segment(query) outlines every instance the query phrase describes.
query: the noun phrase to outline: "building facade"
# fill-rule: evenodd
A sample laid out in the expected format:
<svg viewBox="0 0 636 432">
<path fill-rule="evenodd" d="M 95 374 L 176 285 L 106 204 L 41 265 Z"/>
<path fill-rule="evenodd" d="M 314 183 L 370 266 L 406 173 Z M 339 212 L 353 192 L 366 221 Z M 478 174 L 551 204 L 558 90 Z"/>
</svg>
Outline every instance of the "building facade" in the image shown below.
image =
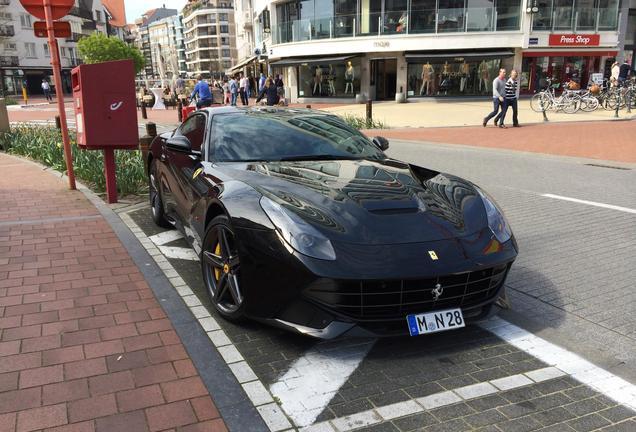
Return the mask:
<svg viewBox="0 0 636 432">
<path fill-rule="evenodd" d="M 153 22 L 148 25 L 148 30 L 150 45 L 152 67 L 155 72 L 167 79 L 172 79 L 187 73 L 185 58 L 185 48 L 181 15 L 174 15 Z"/>
<path fill-rule="evenodd" d="M 160 72 L 156 67 L 157 63 L 152 57 L 157 55 L 153 53 L 153 46 L 150 35 L 150 26 L 154 23 L 169 17 L 175 17 L 179 12 L 175 9 L 163 8 L 151 9 L 146 12 L 139 18 L 135 19 L 135 26 L 131 28 L 131 33 L 134 37 L 134 44 L 140 51 L 145 61 L 145 65 L 140 74 L 143 78 L 152 79 L 159 78 Z"/>
<path fill-rule="evenodd" d="M 41 85 L 42 79 L 46 79 L 53 85 L 50 51 L 46 38 L 34 37 L 33 24 L 37 19 L 26 12 L 21 5 L 18 0 L 0 0 L 0 80 L 2 93 L 9 95 L 18 95 L 22 93 L 22 86 L 25 85 L 29 94 L 35 95 L 42 94 Z M 70 70 L 81 62 L 78 55 L 77 42 L 80 38 L 96 31 L 106 33 L 108 15 L 100 0 L 76 0 L 75 5 L 64 19 L 70 22 L 72 34 L 68 39 L 58 39 L 62 72 L 62 82 L 65 92 L 70 92 Z"/>
<path fill-rule="evenodd" d="M 230 69 L 237 59 L 236 24 L 235 25 L 233 1 L 227 0 L 194 0 L 186 4 L 182 11 L 183 31 L 185 46 L 185 52 L 187 69 L 190 75 L 196 75 L 200 74 L 206 77 L 218 77 L 224 75 L 226 70 Z"/>
<path fill-rule="evenodd" d="M 490 94 L 493 80 L 501 67 L 519 69 L 522 88 L 527 94 L 535 91 L 542 78 L 549 77 L 561 82 L 571 79 L 586 85 L 595 72 L 605 73 L 615 58 L 625 56 L 619 36 L 628 22 L 629 3 L 616 0 L 319 0 L 265 1 L 253 0 L 253 23 L 265 10 L 269 12 L 269 28 L 260 32 L 266 43 L 269 72 L 283 75 L 287 93 L 292 100 L 306 101 L 325 98 L 351 100 L 355 98 L 377 100 L 455 96 L 477 96 Z"/>
</svg>

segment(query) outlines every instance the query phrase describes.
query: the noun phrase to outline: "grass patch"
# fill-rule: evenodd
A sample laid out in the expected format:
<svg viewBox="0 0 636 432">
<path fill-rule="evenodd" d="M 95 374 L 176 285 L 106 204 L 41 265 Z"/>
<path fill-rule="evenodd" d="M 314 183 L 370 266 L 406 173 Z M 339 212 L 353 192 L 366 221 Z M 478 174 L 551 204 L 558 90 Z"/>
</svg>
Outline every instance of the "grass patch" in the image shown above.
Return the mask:
<svg viewBox="0 0 636 432">
<path fill-rule="evenodd" d="M 18 125 L 12 126 L 10 132 L 0 135 L 0 147 L 9 153 L 26 157 L 39 162 L 61 172 L 66 173 L 61 134 L 55 127 L 45 126 Z M 117 186 L 119 195 L 140 194 L 147 190 L 147 182 L 144 167 L 140 151 L 115 150 Z M 76 177 L 96 192 L 105 192 L 105 185 L 103 151 L 81 150 L 76 144 L 74 131 L 69 131 L 72 149 L 74 172 Z"/>
<path fill-rule="evenodd" d="M 349 114 L 345 114 L 341 116 L 344 121 L 350 126 L 359 130 L 362 129 L 389 129 L 388 125 L 379 120 L 373 119 L 369 122 L 365 117 Z"/>
<path fill-rule="evenodd" d="M 18 105 L 18 101 L 15 99 L 9 97 L 5 97 L 4 100 L 5 106 L 14 105 Z"/>
</svg>

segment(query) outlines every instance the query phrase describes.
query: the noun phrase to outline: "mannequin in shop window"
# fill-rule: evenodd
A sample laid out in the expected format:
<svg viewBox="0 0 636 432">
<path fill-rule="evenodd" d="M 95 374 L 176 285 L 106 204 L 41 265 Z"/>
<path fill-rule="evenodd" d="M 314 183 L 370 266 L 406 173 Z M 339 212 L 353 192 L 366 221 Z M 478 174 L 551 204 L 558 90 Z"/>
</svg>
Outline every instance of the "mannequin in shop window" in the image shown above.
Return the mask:
<svg viewBox="0 0 636 432">
<path fill-rule="evenodd" d="M 432 93 L 432 89 L 433 81 L 435 73 L 434 67 L 428 62 L 422 65 L 422 71 L 421 76 L 422 82 L 420 90 L 420 95 L 429 95 Z M 424 92 L 426 87 L 426 93 Z"/>
<path fill-rule="evenodd" d="M 440 79 L 439 90 L 444 91 L 444 94 L 447 95 L 448 91 L 452 86 L 451 80 L 452 66 L 446 61 L 442 67 L 442 73 Z"/>
<path fill-rule="evenodd" d="M 345 94 L 349 93 L 354 94 L 353 81 L 354 83 L 355 76 L 354 72 L 354 68 L 351 61 L 348 61 L 347 64 L 345 72 Z"/>
<path fill-rule="evenodd" d="M 314 77 L 314 81 L 313 94 L 316 95 L 316 94 L 321 95 L 322 93 L 322 69 L 319 64 L 315 69 Z M 318 93 L 315 92 L 318 90 Z"/>
<path fill-rule="evenodd" d="M 335 72 L 332 65 L 330 63 L 329 68 L 329 73 L 327 78 L 329 95 L 331 96 L 335 96 Z"/>
<path fill-rule="evenodd" d="M 488 66 L 485 60 L 484 60 L 480 63 L 479 68 L 479 90 L 482 91 L 487 92 L 489 88 L 489 85 L 490 75 Z M 483 85 L 483 90 L 482 88 Z"/>
<path fill-rule="evenodd" d="M 463 92 L 466 90 L 467 84 L 466 86 L 470 73 L 470 68 L 469 64 L 465 61 L 460 65 L 460 92 L 464 93 Z"/>
</svg>

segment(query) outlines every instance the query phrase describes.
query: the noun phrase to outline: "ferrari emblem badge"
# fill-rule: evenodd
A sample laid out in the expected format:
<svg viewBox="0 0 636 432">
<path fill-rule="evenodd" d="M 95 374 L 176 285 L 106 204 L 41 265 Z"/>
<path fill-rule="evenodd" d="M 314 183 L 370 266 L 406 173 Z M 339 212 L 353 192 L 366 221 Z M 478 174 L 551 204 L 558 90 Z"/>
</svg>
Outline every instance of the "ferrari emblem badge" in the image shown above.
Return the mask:
<svg viewBox="0 0 636 432">
<path fill-rule="evenodd" d="M 431 292 L 434 301 L 437 301 L 442 294 L 443 293 L 443 289 L 441 285 L 439 283 L 435 285 L 435 287 Z"/>
<path fill-rule="evenodd" d="M 197 178 L 198 174 L 199 176 L 200 174 L 203 170 L 203 168 L 198 168 L 193 174 L 193 180 Z"/>
<path fill-rule="evenodd" d="M 432 250 L 428 251 L 428 252 L 432 260 L 438 260 L 438 257 L 435 251 Z"/>
</svg>

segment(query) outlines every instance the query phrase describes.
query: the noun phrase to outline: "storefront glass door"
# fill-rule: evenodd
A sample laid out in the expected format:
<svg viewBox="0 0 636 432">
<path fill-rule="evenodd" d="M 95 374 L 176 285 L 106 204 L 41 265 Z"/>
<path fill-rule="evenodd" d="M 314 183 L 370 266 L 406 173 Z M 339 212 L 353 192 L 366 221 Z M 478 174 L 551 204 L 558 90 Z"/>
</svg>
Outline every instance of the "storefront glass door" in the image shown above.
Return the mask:
<svg viewBox="0 0 636 432">
<path fill-rule="evenodd" d="M 378 59 L 376 60 L 371 60 L 372 81 L 375 85 L 376 100 L 390 100 L 395 98 L 397 74 L 397 59 Z"/>
</svg>

